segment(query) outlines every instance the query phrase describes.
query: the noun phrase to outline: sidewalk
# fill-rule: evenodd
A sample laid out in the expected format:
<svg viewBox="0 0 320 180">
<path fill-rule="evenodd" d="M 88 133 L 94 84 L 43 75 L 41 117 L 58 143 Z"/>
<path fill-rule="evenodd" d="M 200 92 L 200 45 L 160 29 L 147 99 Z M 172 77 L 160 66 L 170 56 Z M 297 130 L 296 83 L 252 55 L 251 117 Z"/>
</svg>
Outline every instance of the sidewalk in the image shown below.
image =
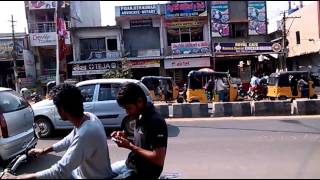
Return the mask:
<svg viewBox="0 0 320 180">
<path fill-rule="evenodd" d="M 307 115 L 303 116 L 257 116 L 239 117 L 221 117 L 213 118 L 215 117 L 201 118 L 167 118 L 166 121 L 169 122 L 182 122 L 201 121 L 238 121 L 263 120 L 320 120 L 320 115 Z"/>
</svg>

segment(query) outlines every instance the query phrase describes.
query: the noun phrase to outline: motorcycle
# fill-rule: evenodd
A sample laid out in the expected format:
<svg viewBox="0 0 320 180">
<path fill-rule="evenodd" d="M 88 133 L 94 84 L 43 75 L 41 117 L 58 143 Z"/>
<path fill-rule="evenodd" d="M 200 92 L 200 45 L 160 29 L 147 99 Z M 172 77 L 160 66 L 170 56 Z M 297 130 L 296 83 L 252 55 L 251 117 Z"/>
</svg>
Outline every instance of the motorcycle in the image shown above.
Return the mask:
<svg viewBox="0 0 320 180">
<path fill-rule="evenodd" d="M 264 78 L 260 80 L 259 84 L 253 87 L 250 87 L 248 93 L 248 97 L 253 100 L 255 101 L 259 101 L 262 100 L 267 97 L 268 86 L 267 79 L 264 79 Z"/>
<path fill-rule="evenodd" d="M 41 95 L 37 94 L 39 93 L 34 92 L 33 94 L 32 92 L 31 99 L 34 103 L 36 103 L 42 101 L 42 99 Z"/>
<path fill-rule="evenodd" d="M 31 158 L 32 157 L 28 155 L 28 151 L 36 146 L 38 140 L 40 136 L 39 137 L 40 130 L 38 126 L 34 124 L 34 128 L 35 134 L 34 136 L 25 147 L 23 154 L 17 156 L 12 160 L 10 162 L 2 172 L 0 172 L 0 179 L 2 179 L 2 178 L 5 173 L 9 173 L 15 175 L 16 175 L 16 171 L 19 166 L 23 163 L 26 163 L 29 158 Z"/>
</svg>

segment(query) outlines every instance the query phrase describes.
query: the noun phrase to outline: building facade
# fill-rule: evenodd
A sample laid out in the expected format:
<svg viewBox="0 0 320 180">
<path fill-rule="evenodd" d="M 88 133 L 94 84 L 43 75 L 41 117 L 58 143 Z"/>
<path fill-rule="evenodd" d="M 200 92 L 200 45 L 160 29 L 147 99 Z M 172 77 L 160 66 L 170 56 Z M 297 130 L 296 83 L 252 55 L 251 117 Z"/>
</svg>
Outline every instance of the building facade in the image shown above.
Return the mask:
<svg viewBox="0 0 320 180">
<path fill-rule="evenodd" d="M 161 31 L 163 27 L 161 21 L 161 7 L 158 3 L 153 5 L 144 5 L 122 6 L 115 7 L 116 24 L 122 28 L 123 56 L 128 58 L 130 62 L 131 66 L 131 71 L 134 79 L 139 79 L 144 76 L 149 75 L 164 75 L 163 68 L 160 67 L 163 62 L 163 48 L 164 48 L 162 40 L 163 39 L 163 35 Z"/>
<path fill-rule="evenodd" d="M 25 1 L 26 18 L 27 18 L 29 37 L 29 41 L 33 54 L 35 58 L 37 79 L 40 84 L 44 85 L 50 81 L 55 80 L 56 72 L 56 35 L 55 12 L 57 1 Z M 65 40 L 68 50 L 66 59 L 60 61 L 60 78 L 62 81 L 69 78 L 68 68 L 67 63 L 73 61 L 73 52 L 69 28 L 74 27 L 101 26 L 100 3 L 99 1 L 88 2 L 82 1 L 64 1 L 62 8 L 62 13 L 65 21 L 68 34 Z"/>
<path fill-rule="evenodd" d="M 289 70 L 309 70 L 315 73 L 320 74 L 320 27 L 320 2 L 317 1 L 307 6 L 301 7 L 297 10 L 292 13 L 288 16 L 289 18 L 286 22 L 286 27 L 291 29 L 287 29 L 288 32 L 287 37 L 289 43 L 287 49 L 288 47 L 288 55 L 287 62 Z M 301 17 L 293 20 L 292 17 Z"/>
</svg>

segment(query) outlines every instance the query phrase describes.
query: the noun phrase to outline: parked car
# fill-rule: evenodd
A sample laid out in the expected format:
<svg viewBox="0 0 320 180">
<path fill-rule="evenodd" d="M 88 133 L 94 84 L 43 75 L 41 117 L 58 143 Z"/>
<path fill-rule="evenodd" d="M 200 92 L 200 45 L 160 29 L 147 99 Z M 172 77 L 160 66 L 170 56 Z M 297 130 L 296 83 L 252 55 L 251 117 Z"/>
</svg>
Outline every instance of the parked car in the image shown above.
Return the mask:
<svg viewBox="0 0 320 180">
<path fill-rule="evenodd" d="M 140 81 L 131 79 L 98 79 L 96 80 L 90 80 L 77 83 L 76 86 L 80 89 L 82 94 L 84 98 L 84 108 L 86 112 L 90 112 L 96 115 L 102 122 L 105 127 L 112 127 L 121 128 L 125 130 L 128 134 L 132 135 L 134 129 L 135 123 L 132 119 L 128 118 L 125 110 L 118 105 L 116 99 L 119 89 L 124 83 L 128 82 L 132 82 L 138 84 L 144 91 L 147 96 L 148 102 L 153 102 L 148 89 Z M 54 130 L 59 129 L 70 129 L 74 127 L 69 121 L 63 121 L 59 115 L 55 106 L 54 105 L 52 100 L 48 99 L 35 104 L 32 107 L 35 113 L 35 123 L 39 125 L 40 131 L 40 137 L 48 137 Z"/>
<path fill-rule="evenodd" d="M 34 114 L 32 109 L 30 105 L 17 93 L 11 89 L 5 88 L 0 88 L 0 164 L 4 165 L 3 162 L 15 157 L 17 155 L 23 153 L 27 145 L 34 136 L 34 130 L 33 126 L 34 120 Z M 34 147 L 36 142 L 31 146 Z"/>
</svg>

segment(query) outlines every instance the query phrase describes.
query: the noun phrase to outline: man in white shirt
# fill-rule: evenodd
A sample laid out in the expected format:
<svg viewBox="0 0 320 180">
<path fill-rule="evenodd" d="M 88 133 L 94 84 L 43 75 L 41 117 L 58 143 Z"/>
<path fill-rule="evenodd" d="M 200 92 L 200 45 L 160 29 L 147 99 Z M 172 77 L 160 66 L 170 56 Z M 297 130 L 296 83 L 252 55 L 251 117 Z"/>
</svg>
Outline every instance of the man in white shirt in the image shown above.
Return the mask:
<svg viewBox="0 0 320 180">
<path fill-rule="evenodd" d="M 68 178 L 83 179 L 98 179 L 113 178 L 113 173 L 111 167 L 108 147 L 106 143 L 107 139 L 103 125 L 97 117 L 90 113 L 85 113 L 83 107 L 83 97 L 79 89 L 72 85 L 64 84 L 65 85 L 58 86 L 53 89 L 53 100 L 62 119 L 65 120 L 67 119 L 75 126 L 72 132 L 62 140 L 48 148 L 42 149 L 33 149 L 29 151 L 29 154 L 39 156 L 53 151 L 56 152 L 66 151 L 61 160 L 60 160 L 50 168 L 42 171 L 31 174 L 27 174 L 19 176 L 14 176 L 8 173 L 5 174 L 3 178 L 8 179 L 64 179 Z"/>
</svg>

